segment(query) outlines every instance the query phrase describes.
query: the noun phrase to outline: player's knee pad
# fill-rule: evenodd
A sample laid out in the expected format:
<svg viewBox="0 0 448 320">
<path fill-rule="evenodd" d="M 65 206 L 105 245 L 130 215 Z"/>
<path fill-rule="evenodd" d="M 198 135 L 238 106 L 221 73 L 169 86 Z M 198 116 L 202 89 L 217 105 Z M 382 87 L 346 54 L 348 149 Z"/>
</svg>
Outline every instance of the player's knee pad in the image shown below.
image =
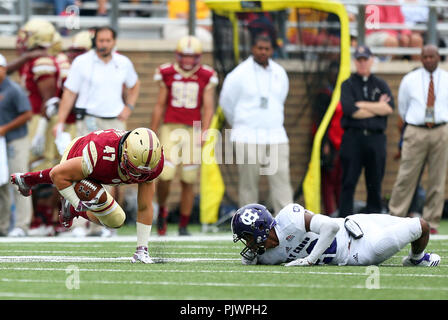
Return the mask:
<svg viewBox="0 0 448 320">
<path fill-rule="evenodd" d="M 107 191 L 107 201 L 102 205 L 95 209 L 91 211 L 98 219 L 104 226 L 112 228 L 118 228 L 122 226 L 125 220 L 126 216 L 123 210 Z"/>
<path fill-rule="evenodd" d="M 97 215 L 98 220 L 105 226 L 111 228 L 119 228 L 124 224 L 126 216 L 123 210 L 120 210 L 120 212 L 113 213 L 105 216 L 99 217 Z"/>
<path fill-rule="evenodd" d="M 165 160 L 164 165 L 164 167 L 159 177 L 161 180 L 165 181 L 169 181 L 173 180 L 174 177 L 176 172 L 176 168 L 174 164 L 172 162 Z"/>
<path fill-rule="evenodd" d="M 197 181 L 199 166 L 199 165 L 194 164 L 196 165 L 184 165 L 182 168 L 181 177 L 181 181 L 182 181 L 188 184 L 192 184 L 196 182 Z"/>
</svg>

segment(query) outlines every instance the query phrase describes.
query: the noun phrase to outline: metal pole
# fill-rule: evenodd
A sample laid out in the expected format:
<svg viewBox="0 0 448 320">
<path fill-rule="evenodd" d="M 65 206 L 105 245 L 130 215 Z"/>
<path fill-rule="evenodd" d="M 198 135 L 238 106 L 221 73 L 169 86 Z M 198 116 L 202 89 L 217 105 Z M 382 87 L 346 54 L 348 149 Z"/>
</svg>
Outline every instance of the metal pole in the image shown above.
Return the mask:
<svg viewBox="0 0 448 320">
<path fill-rule="evenodd" d="M 21 25 L 24 25 L 30 18 L 32 9 L 31 6 L 30 1 L 26 0 L 20 0 L 19 9 L 20 7 L 21 19 Z"/>
<path fill-rule="evenodd" d="M 437 11 L 436 7 L 432 6 L 434 7 L 430 7 L 429 11 L 428 22 L 427 39 L 426 39 L 428 44 L 438 45 L 437 34 L 437 26 L 436 28 L 437 22 Z"/>
<path fill-rule="evenodd" d="M 357 44 L 360 45 L 364 45 L 365 43 L 365 5 L 360 5 L 358 6 L 357 25 Z"/>
<path fill-rule="evenodd" d="M 196 23 L 196 0 L 189 0 L 189 8 L 188 27 L 188 34 L 193 36 L 195 35 Z"/>
<path fill-rule="evenodd" d="M 111 3 L 110 20 L 110 24 L 113 29 L 118 33 L 119 33 L 118 27 L 119 27 L 118 21 L 119 13 L 119 1 L 117 0 L 113 0 L 109 3 Z"/>
</svg>

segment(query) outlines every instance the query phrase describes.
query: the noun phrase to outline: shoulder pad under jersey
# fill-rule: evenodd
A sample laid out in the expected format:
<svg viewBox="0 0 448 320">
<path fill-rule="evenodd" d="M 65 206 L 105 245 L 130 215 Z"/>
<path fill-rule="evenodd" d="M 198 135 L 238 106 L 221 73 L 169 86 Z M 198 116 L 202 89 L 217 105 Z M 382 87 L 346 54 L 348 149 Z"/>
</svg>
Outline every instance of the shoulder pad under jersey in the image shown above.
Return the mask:
<svg viewBox="0 0 448 320">
<path fill-rule="evenodd" d="M 32 72 L 34 76 L 35 81 L 36 80 L 40 77 L 46 75 L 53 75 L 57 72 L 57 68 L 55 64 L 54 60 L 49 57 L 40 57 L 34 61 L 32 68 Z"/>
<path fill-rule="evenodd" d="M 83 173 L 85 176 L 89 176 L 93 171 L 98 159 L 98 154 L 96 146 L 94 142 L 90 141 L 84 148 L 82 152 L 82 169 Z"/>
</svg>

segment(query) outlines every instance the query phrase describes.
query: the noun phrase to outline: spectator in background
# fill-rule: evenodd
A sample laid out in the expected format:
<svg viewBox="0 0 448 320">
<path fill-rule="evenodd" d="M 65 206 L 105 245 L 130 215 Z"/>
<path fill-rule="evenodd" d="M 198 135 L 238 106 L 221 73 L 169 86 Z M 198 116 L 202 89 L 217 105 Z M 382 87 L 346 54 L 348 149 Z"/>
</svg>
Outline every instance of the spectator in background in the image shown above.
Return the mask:
<svg viewBox="0 0 448 320">
<path fill-rule="evenodd" d="M 32 19 L 19 29 L 17 36 L 16 48 L 20 57 L 8 65 L 8 73 L 18 70 L 22 83 L 22 87 L 26 89 L 33 112 L 33 116 L 29 125 L 30 151 L 29 162 L 30 168 L 34 170 L 41 170 L 51 166 L 58 162 L 59 158 L 51 131 L 51 122 L 57 108 L 59 90 L 58 86 L 60 73 L 56 59 L 50 52 L 55 43 L 55 39 L 58 39 L 57 33 L 54 27 L 50 22 L 40 19 Z M 45 198 L 40 190 L 34 190 L 32 195 L 34 214 L 33 218 L 44 216 L 46 220 L 52 223 L 54 215 L 59 207 L 57 190 L 50 184 L 45 186 Z M 54 233 L 53 226 L 49 228 Z"/>
<path fill-rule="evenodd" d="M 273 55 L 272 40 L 268 37 L 260 35 L 253 42 L 251 51 L 252 55 L 238 66 L 230 73 L 225 78 L 219 100 L 227 121 L 232 126 L 231 141 L 235 143 L 239 178 L 239 206 L 258 202 L 260 175 L 267 175 L 270 187 L 271 203 L 276 214 L 286 205 L 292 202 L 293 196 L 290 180 L 289 167 L 289 142 L 284 125 L 284 105 L 289 89 L 289 81 L 286 71 L 278 64 L 269 58 Z"/>
<path fill-rule="evenodd" d="M 422 216 L 425 195 L 425 191 L 421 185 L 421 179 L 423 172 L 423 167 L 420 173 L 418 181 L 417 186 L 412 199 L 408 212 L 408 216 L 412 217 L 417 216 Z M 403 142 L 405 129 L 408 124 L 404 123 L 400 116 L 398 116 L 397 124 L 397 128 L 400 134 L 400 139 L 398 145 L 398 149 L 396 155 L 394 156 L 394 160 L 401 160 L 401 153 Z"/>
<path fill-rule="evenodd" d="M 64 14 L 65 11 L 68 6 L 74 5 L 79 6 L 81 3 L 81 1 L 75 0 L 32 0 L 33 2 L 38 3 L 46 3 L 54 6 L 54 13 L 55 15 L 59 15 Z"/>
<path fill-rule="evenodd" d="M 404 28 L 400 30 L 390 29 L 379 29 L 377 24 L 385 23 L 394 24 L 400 24 L 405 27 L 405 19 L 402 13 L 401 8 L 396 0 L 386 0 L 389 2 L 396 2 L 398 6 L 381 6 L 375 5 L 376 0 L 371 2 L 371 5 L 366 6 L 366 45 L 370 47 L 417 47 L 421 48 L 423 44 L 423 39 L 420 34 L 413 33 L 408 29 Z"/>
<path fill-rule="evenodd" d="M 189 19 L 189 0 L 168 0 L 168 17 L 171 19 Z M 179 39 L 184 36 L 188 35 L 188 27 L 185 25 L 165 24 L 163 30 L 163 37 L 166 39 Z M 204 43 L 212 43 L 211 27 L 196 26 L 195 32 L 195 36 L 199 38 L 200 41 Z M 206 19 L 211 17 L 211 12 L 208 8 L 203 0 L 196 0 L 196 19 L 199 20 Z"/>
<path fill-rule="evenodd" d="M 74 106 L 77 117 L 77 136 L 88 134 L 93 131 L 111 129 L 126 130 L 126 122 L 133 110 L 139 94 L 140 86 L 140 81 L 132 63 L 128 58 L 115 52 L 116 38 L 116 33 L 111 27 L 99 27 L 96 31 L 94 37 L 95 50 L 91 50 L 76 57 L 72 64 L 67 78 L 64 84 L 64 89 L 58 112 L 58 123 L 53 130 L 54 134 L 63 130 L 63 125 Z M 116 200 L 118 196 L 118 189 L 114 188 L 110 192 Z M 123 100 L 123 87 L 127 88 L 126 101 Z M 95 229 L 94 233 L 101 232 Z"/>
<path fill-rule="evenodd" d="M 153 114 L 150 128 L 156 133 L 163 118 L 163 123 L 160 129 L 160 141 L 164 148 L 165 156 L 165 165 L 157 185 L 157 196 L 159 207 L 159 214 L 157 220 L 158 235 L 166 235 L 168 209 L 166 204 L 170 189 L 171 182 L 174 178 L 177 165 L 182 165 L 179 235 L 190 235 L 187 229 L 194 202 L 194 185 L 197 180 L 200 167 L 199 162 L 201 155 L 202 134 L 209 128 L 214 111 L 214 104 L 215 88 L 218 83 L 217 73 L 210 67 L 201 64 L 202 47 L 201 43 L 196 37 L 188 36 L 179 39 L 176 50 L 176 63 L 164 64 L 157 69 L 154 78 L 159 84 L 159 92 L 157 102 Z M 201 139 L 195 141 L 195 136 Z"/>
<path fill-rule="evenodd" d="M 428 185 L 423 213 L 423 217 L 430 225 L 432 234 L 436 233 L 441 219 L 444 203 L 446 174 L 448 157 L 448 128 L 446 124 L 448 120 L 448 95 L 443 85 L 448 82 L 448 73 L 437 66 L 440 60 L 437 46 L 427 45 L 422 49 L 421 58 L 423 67 L 411 72 L 404 77 L 400 85 L 398 98 L 399 104 L 399 114 L 407 125 L 404 133 L 400 166 L 389 204 L 389 210 L 392 215 L 406 217 L 419 179 L 420 173 L 426 164 L 428 165 Z"/>
<path fill-rule="evenodd" d="M 365 46 L 358 46 L 354 54 L 356 73 L 342 83 L 341 90 L 341 102 L 343 113 L 341 125 L 344 130 L 340 150 L 340 155 L 343 172 L 339 212 L 340 218 L 353 214 L 354 196 L 359 177 L 364 167 L 367 192 L 367 206 L 364 212 L 373 213 L 382 213 L 382 207 L 381 186 L 384 174 L 386 159 L 386 136 L 384 132 L 387 126 L 387 116 L 393 112 L 394 103 L 391 91 L 386 82 L 370 73 L 373 62 L 373 57 L 369 48 Z"/>
<path fill-rule="evenodd" d="M 322 196 L 324 207 L 324 214 L 331 215 L 338 211 L 342 177 L 342 168 L 340 162 L 339 151 L 343 133 L 343 130 L 340 125 L 340 120 L 342 116 L 342 108 L 339 102 L 332 117 L 321 143 L 321 178 Z M 313 136 L 314 136 L 330 104 L 332 96 L 339 72 L 339 64 L 336 62 L 331 62 L 328 68 L 328 78 L 324 85 L 318 93 L 314 104 L 313 115 Z"/>
<path fill-rule="evenodd" d="M 79 3 L 86 2 L 91 2 L 96 1 L 97 5 L 97 9 L 95 11 L 83 8 L 81 11 L 81 15 L 85 15 L 92 16 L 90 15 L 103 16 L 107 16 L 108 14 L 107 8 L 108 4 L 108 0 L 83 0 L 78 2 L 81 2 Z"/>
<path fill-rule="evenodd" d="M 403 14 L 406 25 L 411 27 L 417 25 L 426 26 L 428 22 L 429 12 L 429 7 L 423 5 L 421 6 L 417 6 L 414 4 L 422 3 L 422 0 L 400 0 L 402 5 L 401 10 Z M 420 48 L 423 46 L 425 35 L 425 31 L 411 30 L 411 43 L 413 38 Z M 414 55 L 411 60 L 420 60 L 420 55 Z M 405 5 L 409 3 L 411 5 Z"/>
<path fill-rule="evenodd" d="M 7 64 L 4 56 L 0 54 L 0 137 L 6 137 L 8 163 L 9 173 L 20 171 L 21 172 L 28 170 L 29 151 L 29 140 L 27 127 L 27 123 L 32 117 L 31 105 L 25 93 L 21 87 L 9 79 L 6 75 Z M 15 225 L 8 236 L 25 236 L 30 226 L 32 215 L 32 206 L 31 199 L 21 197 L 19 191 L 14 191 L 15 215 Z M 0 186 L 0 235 L 4 236 L 8 234 L 11 213 L 9 184 Z"/>
</svg>

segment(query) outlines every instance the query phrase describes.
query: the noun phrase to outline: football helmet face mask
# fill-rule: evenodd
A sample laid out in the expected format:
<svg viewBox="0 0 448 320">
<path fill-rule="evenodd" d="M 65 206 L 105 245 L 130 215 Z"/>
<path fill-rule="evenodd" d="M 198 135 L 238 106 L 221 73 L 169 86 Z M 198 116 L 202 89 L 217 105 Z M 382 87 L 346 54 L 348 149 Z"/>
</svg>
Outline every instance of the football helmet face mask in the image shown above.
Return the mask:
<svg viewBox="0 0 448 320">
<path fill-rule="evenodd" d="M 25 51 L 40 47 L 43 48 L 50 48 L 54 43 L 54 38 L 56 31 L 55 27 L 49 22 L 45 20 L 39 19 L 32 19 L 19 29 L 17 36 L 16 45 L 17 50 L 21 53 L 25 52 Z"/>
<path fill-rule="evenodd" d="M 201 57 L 202 53 L 202 45 L 199 39 L 193 36 L 186 36 L 181 38 L 178 42 L 176 49 L 176 60 L 178 65 L 185 71 L 189 71 L 195 68 L 200 62 Z"/>
<path fill-rule="evenodd" d="M 233 236 L 233 241 L 235 242 L 242 241 L 245 247 L 240 253 L 245 259 L 252 260 L 259 254 L 265 253 L 265 242 L 268 238 L 270 231 L 277 223 L 268 210 L 263 205 L 257 204 L 249 204 L 238 209 L 232 218 L 231 225 Z"/>
<path fill-rule="evenodd" d="M 158 138 L 152 130 L 145 128 L 138 128 L 131 131 L 127 136 L 123 142 L 120 163 L 120 167 L 124 173 L 128 176 L 131 182 L 136 183 L 141 183 L 147 181 L 151 174 L 161 165 L 163 166 L 163 155 L 162 147 Z"/>
</svg>

